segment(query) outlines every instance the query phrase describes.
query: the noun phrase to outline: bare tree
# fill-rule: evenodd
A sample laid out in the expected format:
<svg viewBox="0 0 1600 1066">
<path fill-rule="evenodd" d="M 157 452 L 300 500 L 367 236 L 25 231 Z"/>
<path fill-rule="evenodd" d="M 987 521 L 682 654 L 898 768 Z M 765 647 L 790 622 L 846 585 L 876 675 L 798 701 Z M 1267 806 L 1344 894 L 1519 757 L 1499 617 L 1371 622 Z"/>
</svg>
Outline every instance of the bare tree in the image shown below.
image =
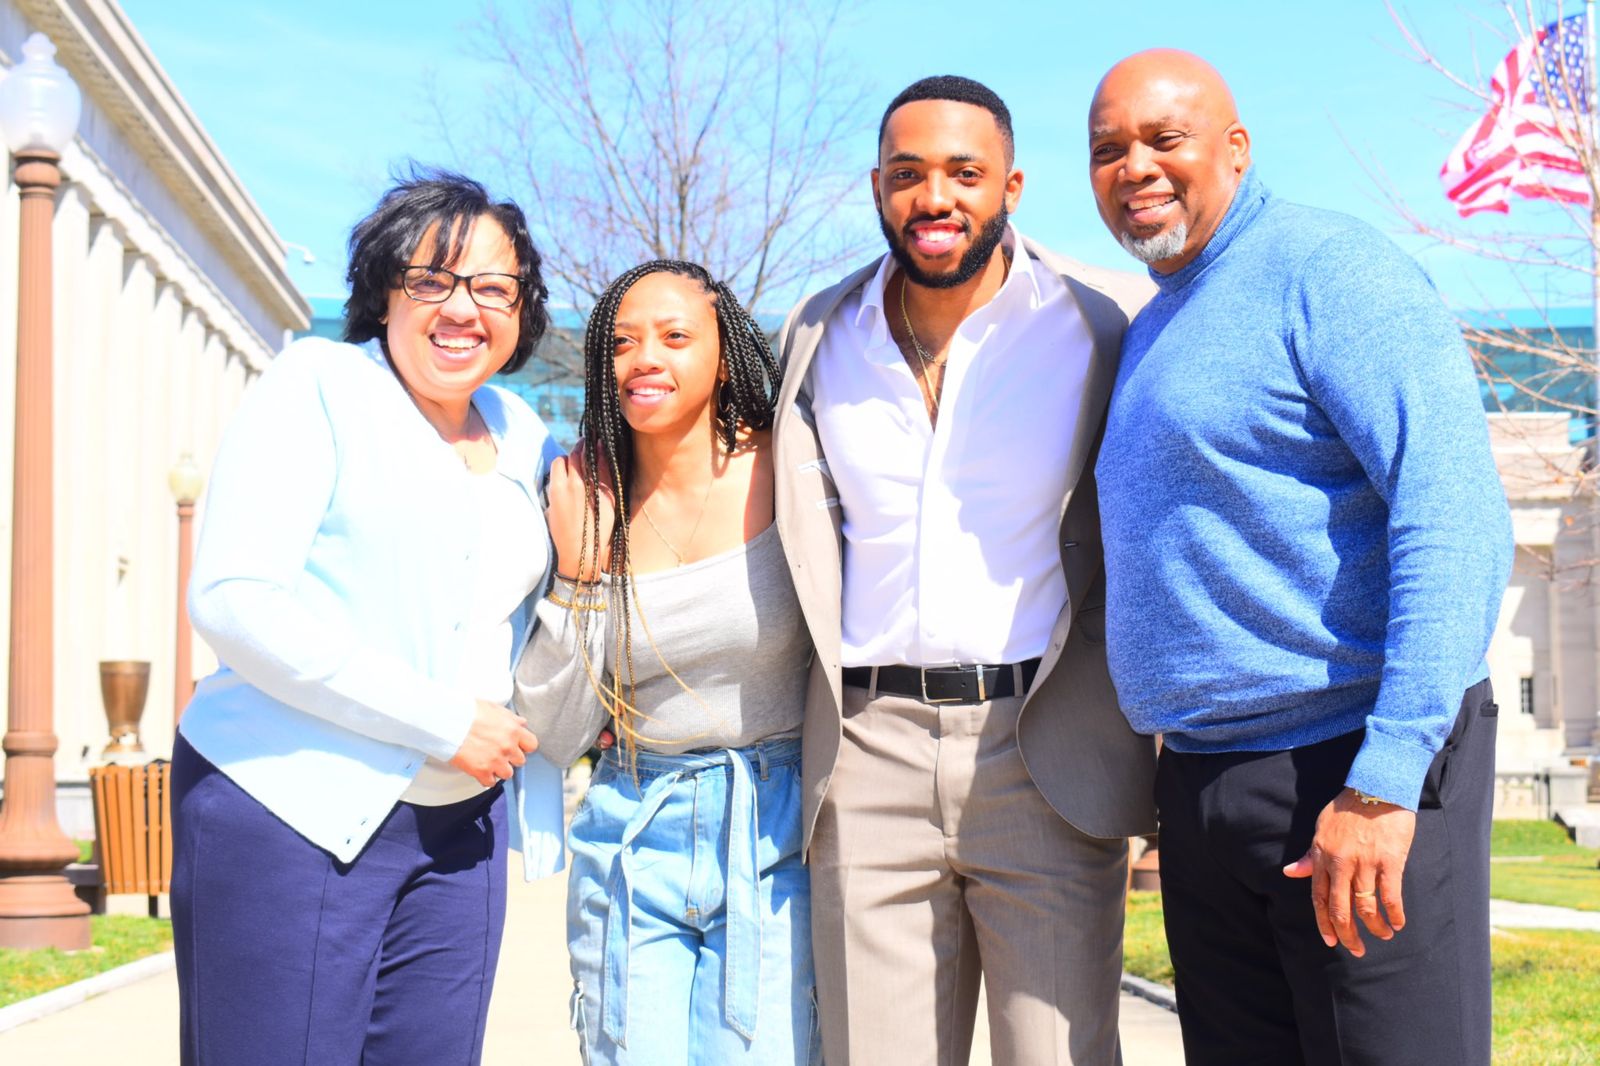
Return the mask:
<svg viewBox="0 0 1600 1066">
<path fill-rule="evenodd" d="M 584 313 L 614 277 L 646 258 L 698 260 L 733 287 L 752 309 L 773 310 L 773 301 L 793 299 L 805 284 L 860 256 L 874 233 L 842 222 L 840 208 L 865 181 L 865 169 L 841 149 L 870 121 L 861 81 L 840 66 L 834 37 L 843 5 L 837 0 L 625 0 L 599 4 L 576 0 L 500 3 L 489 0 L 471 33 L 473 55 L 488 58 L 495 73 L 493 104 L 464 139 L 457 123 L 445 120 L 437 92 L 434 104 L 459 159 L 492 162 L 528 210 L 552 277 L 554 295 Z M 557 372 L 574 368 L 578 352 L 555 341 L 542 353 Z"/>
<path fill-rule="evenodd" d="M 1502 475 L 1512 499 L 1566 503 L 1563 518 L 1570 550 L 1560 552 L 1523 549 L 1524 563 L 1550 576 L 1590 577 L 1597 561 L 1596 481 L 1600 478 L 1596 399 L 1600 376 L 1592 318 L 1582 327 L 1560 321 L 1546 294 L 1553 276 L 1558 290 L 1600 308 L 1600 152 L 1592 107 L 1595 84 L 1591 50 L 1586 48 L 1584 68 L 1534 63 L 1530 72 L 1548 101 L 1572 101 L 1577 107 L 1551 107 L 1549 129 L 1563 150 L 1576 159 L 1589 193 L 1589 205 L 1545 199 L 1538 210 L 1510 212 L 1507 226 L 1488 232 L 1443 220 L 1402 198 L 1377 169 L 1371 170 L 1391 205 L 1413 233 L 1509 270 L 1521 288 L 1529 315 L 1515 316 L 1485 308 L 1462 316 L 1463 331 L 1492 400 L 1491 430 Z M 1461 128 L 1449 133 L 1451 140 L 1488 111 L 1496 99 L 1489 73 L 1476 63 L 1470 75 L 1451 68 L 1387 0 L 1386 4 L 1414 59 L 1429 68 L 1469 101 L 1461 106 Z M 1519 1 L 1500 4 L 1504 24 L 1489 27 L 1497 41 L 1491 63 L 1550 23 L 1586 10 L 1583 3 Z M 1537 221 L 1530 228 L 1517 228 L 1526 217 Z"/>
</svg>

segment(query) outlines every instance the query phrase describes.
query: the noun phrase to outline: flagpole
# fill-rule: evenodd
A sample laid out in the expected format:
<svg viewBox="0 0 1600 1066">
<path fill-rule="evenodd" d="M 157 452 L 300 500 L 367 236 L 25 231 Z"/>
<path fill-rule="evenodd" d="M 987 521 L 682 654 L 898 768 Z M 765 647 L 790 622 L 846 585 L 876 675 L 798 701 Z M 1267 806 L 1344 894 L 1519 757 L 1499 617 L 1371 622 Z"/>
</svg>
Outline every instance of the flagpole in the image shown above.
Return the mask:
<svg viewBox="0 0 1600 1066">
<path fill-rule="evenodd" d="M 1591 415 L 1592 444 L 1591 463 L 1600 468 L 1600 195 L 1591 183 L 1591 249 L 1592 253 L 1591 326 L 1591 374 L 1594 390 Z M 1584 126 L 1587 144 L 1586 161 L 1592 179 L 1600 168 L 1600 109 L 1596 105 L 1600 98 L 1600 87 L 1596 81 L 1596 52 L 1595 0 L 1585 0 L 1585 81 L 1587 116 Z M 1592 514 L 1591 547 L 1600 558 L 1600 485 L 1590 484 L 1594 497 L 1591 502 Z M 1596 591 L 1594 616 L 1595 632 L 1591 647 L 1600 651 L 1600 591 Z M 1600 745 L 1600 706 L 1597 706 L 1597 717 L 1588 739 L 1591 746 Z M 1595 692 L 1600 696 L 1600 661 L 1596 661 Z"/>
</svg>

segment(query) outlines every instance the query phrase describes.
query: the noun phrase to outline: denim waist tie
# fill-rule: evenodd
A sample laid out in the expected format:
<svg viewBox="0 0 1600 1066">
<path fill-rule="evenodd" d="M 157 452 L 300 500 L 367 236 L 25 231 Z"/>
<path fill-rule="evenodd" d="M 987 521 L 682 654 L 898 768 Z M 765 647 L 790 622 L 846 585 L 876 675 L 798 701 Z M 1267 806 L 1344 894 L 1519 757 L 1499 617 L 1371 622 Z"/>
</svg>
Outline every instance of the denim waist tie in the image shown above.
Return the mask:
<svg viewBox="0 0 1600 1066">
<path fill-rule="evenodd" d="M 632 941 L 632 891 L 635 859 L 634 842 L 664 805 L 678 784 L 703 772 L 729 769 L 727 851 L 725 865 L 726 958 L 724 964 L 725 1018 L 730 1027 L 749 1040 L 755 1033 L 761 957 L 761 915 L 756 835 L 759 813 L 755 790 L 755 774 L 765 780 L 770 764 L 797 760 L 801 742 L 796 738 L 786 738 L 742 748 L 676 755 L 641 752 L 636 756 L 640 773 L 660 773 L 643 789 L 639 805 L 620 837 L 618 863 L 613 867 L 607 887 L 611 903 L 605 922 L 602 973 L 602 1025 L 608 1037 L 626 1048 L 627 992 Z M 621 765 L 619 756 L 609 750 L 605 757 Z"/>
</svg>

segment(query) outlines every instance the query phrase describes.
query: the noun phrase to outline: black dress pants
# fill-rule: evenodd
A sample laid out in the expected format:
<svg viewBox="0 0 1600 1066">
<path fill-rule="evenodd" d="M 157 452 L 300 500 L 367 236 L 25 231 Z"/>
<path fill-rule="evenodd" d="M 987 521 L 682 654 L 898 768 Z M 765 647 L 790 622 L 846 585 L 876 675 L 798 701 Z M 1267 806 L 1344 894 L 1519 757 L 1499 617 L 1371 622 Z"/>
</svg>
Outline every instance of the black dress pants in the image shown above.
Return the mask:
<svg viewBox="0 0 1600 1066">
<path fill-rule="evenodd" d="M 1287 752 L 1184 754 L 1162 749 L 1157 780 L 1163 901 L 1187 1066 L 1488 1066 L 1491 1046 L 1488 859 L 1497 712 L 1487 680 L 1468 689 L 1451 735 L 1429 769 L 1403 880 L 1406 927 L 1385 943 L 1362 931 L 1367 950 L 1362 959 L 1324 944 L 1315 924 L 1309 880 L 1285 878 L 1281 868 L 1307 852 L 1320 811 L 1339 793 L 1364 736 L 1358 732 Z"/>
</svg>

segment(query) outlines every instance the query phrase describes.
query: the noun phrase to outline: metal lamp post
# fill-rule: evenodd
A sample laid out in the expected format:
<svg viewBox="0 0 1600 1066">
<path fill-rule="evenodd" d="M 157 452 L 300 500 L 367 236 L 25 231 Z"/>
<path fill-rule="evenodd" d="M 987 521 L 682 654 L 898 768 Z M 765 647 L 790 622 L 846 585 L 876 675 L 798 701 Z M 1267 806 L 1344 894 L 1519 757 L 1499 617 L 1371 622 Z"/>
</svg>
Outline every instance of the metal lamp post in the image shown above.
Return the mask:
<svg viewBox="0 0 1600 1066">
<path fill-rule="evenodd" d="M 185 452 L 168 474 L 168 483 L 177 507 L 178 527 L 178 559 L 174 694 L 174 725 L 178 722 L 193 690 L 191 632 L 186 609 L 187 589 L 192 562 L 192 521 L 195 503 L 204 488 L 203 476 L 190 453 Z"/>
<path fill-rule="evenodd" d="M 59 155 L 72 140 L 81 111 L 80 91 L 53 59 L 55 49 L 48 39 L 36 32 L 22 46 L 23 59 L 0 80 L 0 132 L 13 157 L 21 201 L 16 377 L 10 621 L 8 731 L 4 734 L 5 794 L 0 813 L 0 947 L 84 949 L 90 945 L 89 907 L 77 898 L 62 869 L 77 857 L 76 845 L 62 832 L 56 815 L 54 757 L 59 742 L 53 731 L 52 259 L 51 242 L 55 192 L 60 184 Z"/>
</svg>

